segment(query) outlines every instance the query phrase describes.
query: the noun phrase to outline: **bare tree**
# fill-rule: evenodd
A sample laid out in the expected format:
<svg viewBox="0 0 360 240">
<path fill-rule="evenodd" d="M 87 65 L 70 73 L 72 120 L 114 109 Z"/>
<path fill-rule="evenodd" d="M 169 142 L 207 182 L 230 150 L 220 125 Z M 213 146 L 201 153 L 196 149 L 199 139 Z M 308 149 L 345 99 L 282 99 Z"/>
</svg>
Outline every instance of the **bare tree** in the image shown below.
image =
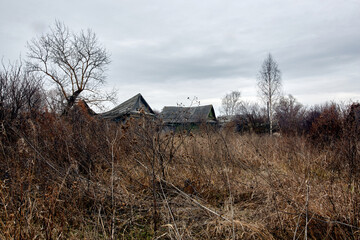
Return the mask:
<svg viewBox="0 0 360 240">
<path fill-rule="evenodd" d="M 276 118 L 279 125 L 280 129 L 283 133 L 289 134 L 293 134 L 300 133 L 302 119 L 304 119 L 305 111 L 303 105 L 298 102 L 290 93 L 287 97 L 285 96 L 281 97 L 278 104 L 277 105 L 275 110 L 276 114 Z"/>
<path fill-rule="evenodd" d="M 264 61 L 259 72 L 258 78 L 258 82 L 259 94 L 262 100 L 266 103 L 269 122 L 269 132 L 272 136 L 273 127 L 273 123 L 274 107 L 281 95 L 281 73 L 278 66 L 277 62 L 273 58 L 271 54 L 268 54 L 267 58 Z"/>
<path fill-rule="evenodd" d="M 65 99 L 65 105 L 63 109 L 63 114 L 66 114 L 73 105 L 81 93 L 83 98 L 90 101 L 107 99 L 112 96 L 100 93 L 99 86 L 105 83 L 105 77 L 104 73 L 106 66 L 110 63 L 109 56 L 105 48 L 100 45 L 95 34 L 90 30 L 74 33 L 70 32 L 68 28 L 63 23 L 56 21 L 54 27 L 47 33 L 27 43 L 29 61 L 26 63 L 31 71 L 39 72 L 54 84 Z"/>
<path fill-rule="evenodd" d="M 240 99 L 241 95 L 240 91 L 232 91 L 232 92 L 225 95 L 222 99 L 221 111 L 224 115 L 229 116 L 238 114 L 241 106 L 241 101 Z"/>
<path fill-rule="evenodd" d="M 22 65 L 21 60 L 19 62 L 11 63 L 6 65 L 2 62 L 0 66 L 0 122 L 7 121 L 11 121 L 17 118 L 21 114 L 30 114 L 34 113 L 40 109 L 43 103 L 42 92 L 42 82 L 41 78 L 27 72 Z"/>
</svg>

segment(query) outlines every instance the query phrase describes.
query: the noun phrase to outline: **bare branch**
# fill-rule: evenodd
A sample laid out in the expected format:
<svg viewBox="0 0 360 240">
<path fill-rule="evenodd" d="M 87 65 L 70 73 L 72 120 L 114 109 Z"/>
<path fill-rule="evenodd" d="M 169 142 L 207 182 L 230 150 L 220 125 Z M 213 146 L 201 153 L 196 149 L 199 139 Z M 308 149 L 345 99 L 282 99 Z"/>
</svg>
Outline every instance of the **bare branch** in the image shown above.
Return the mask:
<svg viewBox="0 0 360 240">
<path fill-rule="evenodd" d="M 105 83 L 105 74 L 106 66 L 110 63 L 109 56 L 105 48 L 99 44 L 95 34 L 91 30 L 83 31 L 79 33 L 71 33 L 68 28 L 62 23 L 57 20 L 49 32 L 36 39 L 34 39 L 27 44 L 29 61 L 26 63 L 31 71 L 41 73 L 47 79 L 58 87 L 65 98 L 67 102 L 64 112 L 69 110 L 82 92 L 90 90 L 96 92 L 99 85 Z"/>
<path fill-rule="evenodd" d="M 281 73 L 278 66 L 277 62 L 273 58 L 271 54 L 268 54 L 267 58 L 264 61 L 259 72 L 258 78 L 258 82 L 259 96 L 264 102 L 267 106 L 268 115 L 270 128 L 269 131 L 270 135 L 272 134 L 273 126 L 273 119 L 274 107 L 281 95 Z"/>
<path fill-rule="evenodd" d="M 235 115 L 239 113 L 240 109 L 242 103 L 240 99 L 241 95 L 240 91 L 233 91 L 230 93 L 226 94 L 222 100 L 221 110 L 224 115 L 228 116 Z"/>
</svg>

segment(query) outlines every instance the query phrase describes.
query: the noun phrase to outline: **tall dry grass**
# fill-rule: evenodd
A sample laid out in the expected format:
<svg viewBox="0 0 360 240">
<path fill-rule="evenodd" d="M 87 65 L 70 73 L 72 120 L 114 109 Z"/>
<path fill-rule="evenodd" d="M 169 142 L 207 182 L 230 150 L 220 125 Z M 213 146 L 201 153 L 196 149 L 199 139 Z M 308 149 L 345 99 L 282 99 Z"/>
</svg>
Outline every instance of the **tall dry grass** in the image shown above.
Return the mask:
<svg viewBox="0 0 360 240">
<path fill-rule="evenodd" d="M 241 135 L 228 131 L 204 127 L 194 132 L 182 131 L 175 132 L 164 131 L 160 125 L 146 118 L 132 119 L 123 125 L 104 121 L 88 116 L 80 109 L 63 118 L 50 113 L 39 113 L 37 117 L 25 118 L 16 124 L 4 123 L 1 134 L 0 177 L 0 239 L 251 239 L 358 239 L 360 223 L 359 212 L 359 181 L 351 167 L 359 160 L 354 149 L 359 149 L 357 140 L 350 142 L 341 138 L 330 144 L 317 145 L 303 136 L 275 137 L 246 134 Z"/>
</svg>

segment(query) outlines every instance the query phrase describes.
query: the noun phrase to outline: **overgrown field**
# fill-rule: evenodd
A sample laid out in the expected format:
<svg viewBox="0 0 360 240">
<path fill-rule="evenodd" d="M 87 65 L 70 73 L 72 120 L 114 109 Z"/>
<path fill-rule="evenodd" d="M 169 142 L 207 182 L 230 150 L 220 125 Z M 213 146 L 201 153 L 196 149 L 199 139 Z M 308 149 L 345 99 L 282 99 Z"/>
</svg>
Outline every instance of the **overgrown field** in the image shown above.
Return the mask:
<svg viewBox="0 0 360 240">
<path fill-rule="evenodd" d="M 248 239 L 338 239 L 360 239 L 360 233 L 359 152 L 357 136 L 352 136 L 352 130 L 334 140 L 329 141 L 322 139 L 296 135 L 271 137 L 267 135 L 239 134 L 230 129 L 221 130 L 204 127 L 194 132 L 182 131 L 175 132 L 164 131 L 159 124 L 145 118 L 129 121 L 124 125 L 99 120 L 80 112 L 62 118 L 50 113 L 43 113 L 8 122 L 3 122 L 1 127 L 0 184 L 0 239 Z"/>
</svg>

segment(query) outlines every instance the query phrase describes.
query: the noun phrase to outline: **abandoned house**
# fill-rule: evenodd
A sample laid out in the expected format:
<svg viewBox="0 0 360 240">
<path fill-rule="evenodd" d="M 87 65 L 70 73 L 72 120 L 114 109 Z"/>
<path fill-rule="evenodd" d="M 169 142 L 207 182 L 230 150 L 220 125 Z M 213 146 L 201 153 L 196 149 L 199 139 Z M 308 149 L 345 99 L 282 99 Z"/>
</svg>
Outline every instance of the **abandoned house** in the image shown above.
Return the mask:
<svg viewBox="0 0 360 240">
<path fill-rule="evenodd" d="M 154 117 L 155 115 L 153 111 L 149 105 L 140 93 L 122 103 L 109 111 L 99 114 L 100 118 L 112 120 L 118 122 L 122 122 L 130 118 L 131 117 L 135 118 L 139 118 L 143 113 L 147 116 Z"/>
<path fill-rule="evenodd" d="M 169 107 L 171 106 L 164 107 L 160 115 L 160 117 L 165 125 L 171 127 L 183 126 L 185 125 L 192 128 L 199 125 L 205 123 L 205 124 L 216 125 L 217 121 L 214 109 L 212 105 L 205 105 L 207 106 L 187 107 Z"/>
</svg>

